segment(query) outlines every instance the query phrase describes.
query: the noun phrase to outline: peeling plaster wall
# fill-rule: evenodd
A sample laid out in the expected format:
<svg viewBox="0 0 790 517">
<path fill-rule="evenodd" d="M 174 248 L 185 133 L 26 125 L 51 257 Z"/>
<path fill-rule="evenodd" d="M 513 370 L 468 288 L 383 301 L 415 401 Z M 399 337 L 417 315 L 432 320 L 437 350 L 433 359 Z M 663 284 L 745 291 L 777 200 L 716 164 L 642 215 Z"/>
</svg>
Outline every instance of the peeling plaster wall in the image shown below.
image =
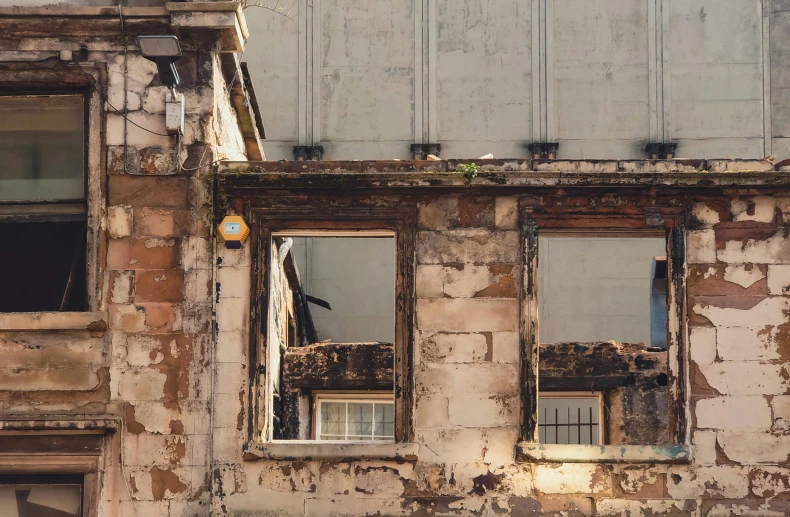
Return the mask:
<svg viewBox="0 0 790 517">
<path fill-rule="evenodd" d="M 151 134 L 129 123 L 125 129 L 124 118 L 104 103 L 99 103 L 101 125 L 92 127 L 90 153 L 100 157 L 101 167 L 89 180 L 89 187 L 101 190 L 99 240 L 90 244 L 99 249 L 98 320 L 83 330 L 62 330 L 84 315 L 62 314 L 56 327 L 0 332 L 0 417 L 22 414 L 40 420 L 51 418 L 118 418 L 120 430 L 110 434 L 98 475 L 96 514 L 104 517 L 208 515 L 212 380 L 211 361 L 219 365 L 233 358 L 221 353 L 213 360 L 214 326 L 212 311 L 214 283 L 213 214 L 213 161 L 219 158 L 244 159 L 244 145 L 221 71 L 217 33 L 192 32 L 187 39 L 181 34 L 183 56 L 177 63 L 186 104 L 186 125 L 180 149 L 172 137 Z M 88 50 L 79 58 L 88 73 L 100 72 L 99 88 L 113 106 L 122 110 L 126 98 L 130 121 L 157 133 L 165 133 L 165 88 L 160 84 L 155 64 L 140 57 L 131 45 L 126 60 L 118 29 L 81 39 L 80 33 L 39 37 L 41 26 L 18 24 L 30 30 L 21 38 L 11 30 L 3 36 L 3 50 L 13 48 L 17 69 L 39 66 L 45 71 L 24 76 L 39 88 L 63 88 L 62 82 L 52 83 L 53 73 L 80 73 L 75 65 L 59 61 L 52 49 L 70 48 L 85 40 Z M 75 17 L 68 20 L 80 30 L 102 22 Z M 137 26 L 133 20 L 127 28 L 131 41 Z M 227 340 L 232 330 L 226 325 L 220 339 Z M 161 27 L 161 20 L 148 21 L 151 27 Z M 125 465 L 125 476 L 120 471 L 121 456 Z M 57 463 L 46 458 L 41 467 Z M 15 76 L 4 71 L 4 81 Z"/>
<path fill-rule="evenodd" d="M 216 447 L 214 510 L 217 515 L 337 516 L 402 515 L 707 516 L 777 516 L 790 514 L 790 440 L 786 362 L 790 280 L 786 222 L 790 216 L 790 198 L 785 196 L 723 193 L 712 190 L 644 197 L 586 193 L 558 198 L 523 194 L 483 195 L 433 192 L 336 198 L 296 190 L 265 198 L 268 206 L 323 206 L 328 202 L 340 206 L 417 206 L 419 216 L 417 232 L 415 378 L 416 405 L 412 423 L 420 450 L 416 463 L 384 461 L 245 460 L 242 456 L 243 433 L 229 432 L 238 441 Z M 689 207 L 691 217 L 687 248 L 690 348 L 692 462 L 687 465 L 516 462 L 514 458 L 519 422 L 519 203 L 534 207 L 556 203 L 609 209 L 656 203 Z M 250 263 L 249 251 L 220 251 L 223 265 L 246 274 Z M 245 308 L 246 299 L 220 300 L 216 312 L 220 320 Z M 218 365 L 217 386 L 236 381 L 235 389 L 246 390 L 246 374 L 239 377 Z M 249 403 L 245 397 L 238 406 L 215 408 L 228 422 Z M 247 353 L 243 339 L 232 353 L 222 341 L 217 349 L 241 357 Z"/>
</svg>

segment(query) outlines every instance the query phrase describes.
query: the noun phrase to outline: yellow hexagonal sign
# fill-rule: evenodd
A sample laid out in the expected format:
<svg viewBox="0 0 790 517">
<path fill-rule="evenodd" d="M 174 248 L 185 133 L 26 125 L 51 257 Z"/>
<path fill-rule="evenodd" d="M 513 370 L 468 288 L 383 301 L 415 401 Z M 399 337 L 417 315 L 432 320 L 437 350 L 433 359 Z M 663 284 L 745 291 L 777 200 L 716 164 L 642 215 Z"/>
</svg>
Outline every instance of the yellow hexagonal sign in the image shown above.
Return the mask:
<svg viewBox="0 0 790 517">
<path fill-rule="evenodd" d="M 241 216 L 226 216 L 219 225 L 218 229 L 218 233 L 220 241 L 225 243 L 226 248 L 231 249 L 239 249 L 246 240 L 250 233 L 250 230 L 246 223 Z"/>
</svg>

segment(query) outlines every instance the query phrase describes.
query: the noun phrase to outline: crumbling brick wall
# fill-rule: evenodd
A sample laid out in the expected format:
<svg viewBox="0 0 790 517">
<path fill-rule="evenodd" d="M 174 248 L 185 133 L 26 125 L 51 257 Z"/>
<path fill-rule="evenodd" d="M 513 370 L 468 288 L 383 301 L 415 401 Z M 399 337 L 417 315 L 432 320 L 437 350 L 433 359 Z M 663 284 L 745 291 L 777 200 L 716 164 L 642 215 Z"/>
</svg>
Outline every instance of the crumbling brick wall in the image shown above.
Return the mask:
<svg viewBox="0 0 790 517">
<path fill-rule="evenodd" d="M 778 184 L 788 181 L 786 174 L 763 162 L 710 162 L 600 162 L 494 163 L 470 186 L 446 163 L 396 163 L 259 164 L 234 177 L 231 168 L 221 172 L 221 207 L 245 210 L 260 203 L 281 208 L 331 205 L 341 209 L 369 206 L 415 206 L 419 215 L 417 235 L 414 441 L 421 445 L 417 461 L 362 459 L 317 460 L 300 456 L 296 446 L 293 458 L 277 460 L 241 451 L 252 434 L 235 433 L 236 441 L 215 458 L 222 485 L 213 505 L 218 514 L 333 515 L 694 515 L 784 515 L 789 513 L 790 478 L 785 400 L 788 391 L 783 338 L 788 319 L 789 250 L 786 230 L 790 201 Z M 537 211 L 553 205 L 605 216 L 600 221 L 653 207 L 670 207 L 687 217 L 688 309 L 688 419 L 692 457 L 688 463 L 548 462 L 519 460 L 514 453 L 521 423 L 519 370 L 521 258 L 519 248 L 519 207 Z M 221 252 L 222 257 L 232 253 L 235 270 L 247 273 L 254 262 L 248 251 Z M 245 299 L 228 306 L 220 299 L 218 319 L 247 305 Z M 227 411 L 230 416 L 248 411 L 247 397 Z M 753 186 L 740 189 L 730 177 Z"/>
</svg>

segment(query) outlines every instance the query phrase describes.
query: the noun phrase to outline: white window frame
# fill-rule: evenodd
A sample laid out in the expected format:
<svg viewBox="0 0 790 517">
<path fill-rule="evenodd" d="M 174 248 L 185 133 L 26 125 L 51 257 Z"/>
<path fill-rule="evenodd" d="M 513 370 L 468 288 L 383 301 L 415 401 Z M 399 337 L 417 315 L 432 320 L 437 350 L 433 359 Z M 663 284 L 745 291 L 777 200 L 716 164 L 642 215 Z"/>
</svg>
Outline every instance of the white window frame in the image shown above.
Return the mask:
<svg viewBox="0 0 790 517">
<path fill-rule="evenodd" d="M 596 399 L 598 407 L 598 444 L 592 445 L 605 445 L 604 440 L 605 436 L 604 431 L 605 422 L 604 415 L 603 392 L 542 392 L 538 391 L 538 404 L 541 398 L 547 398 L 566 399 L 570 398 L 583 399 Z M 538 411 L 537 419 L 538 431 L 540 428 L 540 411 Z"/>
<path fill-rule="evenodd" d="M 395 443 L 394 435 L 391 439 L 375 439 L 371 434 L 371 440 L 351 440 L 347 439 L 339 440 L 321 440 L 321 404 L 325 402 L 345 403 L 347 409 L 349 403 L 359 402 L 362 403 L 373 403 L 374 427 L 375 431 L 375 403 L 393 405 L 393 415 L 394 417 L 395 405 L 394 393 L 390 392 L 372 393 L 332 392 L 313 393 L 313 439 L 322 443 Z M 348 436 L 348 414 L 346 408 L 346 425 L 345 436 Z"/>
</svg>

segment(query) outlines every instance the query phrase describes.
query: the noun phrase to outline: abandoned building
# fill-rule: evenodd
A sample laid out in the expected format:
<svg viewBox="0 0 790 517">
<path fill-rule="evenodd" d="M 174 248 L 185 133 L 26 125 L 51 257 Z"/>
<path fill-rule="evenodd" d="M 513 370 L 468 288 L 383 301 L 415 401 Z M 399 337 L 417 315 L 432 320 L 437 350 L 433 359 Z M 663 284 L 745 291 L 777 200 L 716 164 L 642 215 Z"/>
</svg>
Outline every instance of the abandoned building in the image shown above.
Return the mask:
<svg viewBox="0 0 790 517">
<path fill-rule="evenodd" d="M 790 6 L 776 0 L 630 0 L 441 0 L 245 2 L 74 1 L 0 0 L 0 360 L 0 517 L 392 516 L 790 516 L 790 199 L 790 110 L 786 102 Z"/>
</svg>

